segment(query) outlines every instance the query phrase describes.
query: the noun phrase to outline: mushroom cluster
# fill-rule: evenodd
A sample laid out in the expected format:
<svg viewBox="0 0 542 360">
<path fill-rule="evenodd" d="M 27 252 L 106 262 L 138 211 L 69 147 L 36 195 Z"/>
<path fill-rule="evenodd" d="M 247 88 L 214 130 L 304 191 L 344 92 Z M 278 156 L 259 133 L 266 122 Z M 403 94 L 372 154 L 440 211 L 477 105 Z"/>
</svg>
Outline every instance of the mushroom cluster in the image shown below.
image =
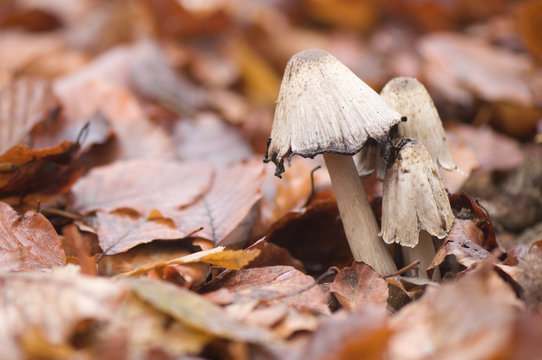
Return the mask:
<svg viewBox="0 0 542 360">
<path fill-rule="evenodd" d="M 392 106 L 390 101 L 377 93 L 334 57 L 323 50 L 306 50 L 294 55 L 287 64 L 276 104 L 273 125 L 264 162 L 273 161 L 276 166 L 275 175 L 280 176 L 284 170 L 284 160 L 289 159 L 295 154 L 311 158 L 322 153 L 328 170 L 347 239 L 355 260 L 362 261 L 368 264 L 381 274 L 389 274 L 396 271 L 396 266 L 380 235 L 389 243 L 395 241 L 405 245 L 413 245 L 414 232 L 418 241 L 418 212 L 407 208 L 402 208 L 401 213 L 411 213 L 411 217 L 396 218 L 398 206 L 420 206 L 420 201 L 410 201 L 407 195 L 410 186 L 416 186 L 418 180 L 429 188 L 440 190 L 432 196 L 439 199 L 448 198 L 435 170 L 431 156 L 425 154 L 423 144 L 414 140 L 405 140 L 396 146 L 391 143 L 392 136 L 389 132 L 400 123 L 406 121 L 404 108 Z M 363 149 L 368 156 L 364 156 L 375 163 L 388 163 L 384 185 L 386 197 L 383 201 L 386 213 L 381 232 L 366 196 L 352 156 Z M 438 227 L 447 233 L 451 226 L 449 212 L 444 215 L 437 212 L 430 212 L 431 221 L 436 217 L 444 221 Z M 395 221 L 414 222 L 415 218 L 416 226 L 409 224 L 407 236 L 388 225 Z M 403 175 L 422 167 L 424 174 L 407 176 Z M 432 231 L 434 227 L 424 220 L 420 222 L 425 230 Z M 411 189 L 414 199 L 424 192 Z M 389 149 L 391 144 L 392 152 L 382 152 L 379 148 Z M 442 162 L 452 163 L 448 158 L 442 157 Z M 407 161 L 402 160 L 413 157 L 419 160 Z M 421 202 L 427 209 L 432 205 Z M 436 205 L 438 209 L 446 206 Z"/>
</svg>

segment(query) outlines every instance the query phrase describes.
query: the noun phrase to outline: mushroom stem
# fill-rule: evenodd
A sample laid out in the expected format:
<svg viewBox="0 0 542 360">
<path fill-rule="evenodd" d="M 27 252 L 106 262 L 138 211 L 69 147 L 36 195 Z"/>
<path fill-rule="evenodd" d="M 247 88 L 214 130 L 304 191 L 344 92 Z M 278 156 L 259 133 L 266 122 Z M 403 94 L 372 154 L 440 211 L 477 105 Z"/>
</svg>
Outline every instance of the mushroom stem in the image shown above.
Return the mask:
<svg viewBox="0 0 542 360">
<path fill-rule="evenodd" d="M 404 264 L 409 264 L 417 260 L 421 261 L 417 268 L 419 269 L 418 276 L 424 278 L 428 278 L 427 269 L 430 265 L 436 252 L 435 249 L 432 237 L 426 230 L 420 231 L 418 244 L 413 248 L 405 246 L 401 247 L 402 251 L 403 261 Z M 440 281 L 440 274 L 437 267 L 433 274 L 433 281 Z M 416 275 L 412 273 L 408 275 Z"/>
<path fill-rule="evenodd" d="M 360 180 L 352 157 L 347 155 L 324 153 L 324 158 L 331 180 L 333 190 L 336 198 L 344 229 L 348 242 L 355 260 L 362 261 L 371 266 L 379 273 L 383 275 L 395 272 L 397 269 L 384 243 L 378 236 L 379 231 L 377 223 Z"/>
</svg>

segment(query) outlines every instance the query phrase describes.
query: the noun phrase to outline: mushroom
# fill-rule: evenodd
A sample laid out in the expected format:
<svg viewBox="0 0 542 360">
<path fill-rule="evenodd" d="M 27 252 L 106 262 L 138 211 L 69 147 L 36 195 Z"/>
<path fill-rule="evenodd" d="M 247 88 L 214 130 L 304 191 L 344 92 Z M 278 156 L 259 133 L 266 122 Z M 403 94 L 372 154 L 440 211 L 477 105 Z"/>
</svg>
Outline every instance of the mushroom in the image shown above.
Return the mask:
<svg viewBox="0 0 542 360">
<path fill-rule="evenodd" d="M 430 95 L 422 83 L 415 78 L 403 77 L 396 77 L 391 80 L 385 85 L 380 94 L 391 107 L 402 114 L 407 117 L 408 121 L 399 124 L 398 129 L 399 138 L 407 137 L 416 139 L 420 141 L 424 144 L 435 163 L 444 169 L 450 171 L 458 169 L 454 163 L 447 142 L 444 130 L 438 112 Z"/>
<path fill-rule="evenodd" d="M 378 236 L 378 226 L 360 180 L 351 155 L 357 153 L 369 140 L 384 141 L 390 128 L 400 121 L 401 116 L 384 102 L 379 95 L 333 56 L 322 50 L 307 50 L 296 54 L 290 59 L 286 67 L 276 105 L 271 135 L 268 141 L 268 150 L 264 161 L 273 161 L 276 166 L 275 175 L 279 176 L 284 170 L 284 158 L 290 158 L 295 154 L 311 158 L 322 153 L 330 176 L 347 239 L 355 260 L 360 260 L 370 265 L 378 272 L 382 274 L 395 272 L 396 267 L 384 244 Z"/>
<path fill-rule="evenodd" d="M 448 234 L 454 222 L 454 217 L 446 191 L 442 183 L 436 166 L 424 145 L 420 141 L 409 138 L 403 138 L 396 148 L 397 153 L 393 162 L 388 166 L 384 180 L 384 185 L 382 199 L 382 227 L 380 235 L 386 243 L 398 242 L 402 246 L 404 259 L 407 264 L 416 259 L 420 260 L 420 268 L 427 269 L 431 262 L 435 252 L 432 236 L 442 239 Z"/>
<path fill-rule="evenodd" d="M 417 139 L 425 145 L 435 163 L 444 169 L 450 171 L 454 171 L 464 174 L 454 163 L 448 145 L 440 117 L 431 97 L 424 85 L 414 78 L 404 77 L 395 77 L 385 85 L 380 94 L 388 104 L 391 107 L 406 117 L 398 126 L 398 132 L 392 137 L 399 139 L 406 137 Z M 361 177 L 377 169 L 377 179 L 383 180 L 385 172 L 385 167 L 380 150 L 370 150 L 366 148 L 355 156 L 356 166 Z M 372 159 L 375 153 L 377 159 Z"/>
</svg>

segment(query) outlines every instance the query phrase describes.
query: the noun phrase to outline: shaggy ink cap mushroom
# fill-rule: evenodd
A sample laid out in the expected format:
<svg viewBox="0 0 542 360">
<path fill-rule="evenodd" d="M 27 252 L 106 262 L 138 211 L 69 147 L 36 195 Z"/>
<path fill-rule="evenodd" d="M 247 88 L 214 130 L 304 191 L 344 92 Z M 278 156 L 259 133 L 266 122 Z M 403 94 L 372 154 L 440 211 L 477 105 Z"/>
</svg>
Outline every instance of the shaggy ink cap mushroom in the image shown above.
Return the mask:
<svg viewBox="0 0 542 360">
<path fill-rule="evenodd" d="M 396 77 L 391 80 L 385 85 L 380 94 L 383 99 L 394 109 L 407 117 L 408 121 L 399 124 L 399 136 L 413 138 L 420 141 L 424 144 L 432 158 L 439 166 L 448 171 L 457 170 L 457 166 L 454 164 L 446 139 L 445 133 L 438 112 L 430 95 L 422 83 L 415 78 L 403 77 Z"/>
<path fill-rule="evenodd" d="M 284 171 L 284 159 L 289 158 L 295 154 L 311 158 L 319 154 L 323 154 L 331 180 L 346 235 L 355 260 L 363 261 L 382 274 L 389 274 L 397 269 L 383 242 L 378 236 L 379 229 L 361 183 L 351 155 L 359 151 L 370 138 L 379 141 L 387 138 L 387 133 L 391 127 L 400 121 L 401 116 L 387 105 L 378 94 L 335 58 L 323 50 L 306 50 L 293 56 L 287 64 L 276 104 L 271 136 L 268 142 L 268 151 L 264 161 L 271 161 L 275 163 L 277 177 Z"/>
<path fill-rule="evenodd" d="M 451 229 L 455 220 L 446 191 L 442 183 L 436 166 L 424 145 L 417 140 L 409 138 L 403 138 L 397 147 L 397 152 L 394 162 L 388 166 L 384 180 L 382 199 L 382 226 L 380 235 L 387 244 L 395 242 L 403 246 L 403 256 L 406 262 L 421 260 L 421 268 L 427 268 L 431 262 L 435 252 L 431 235 L 441 239 L 445 237 Z M 425 236 L 427 232 L 430 236 Z"/>
</svg>

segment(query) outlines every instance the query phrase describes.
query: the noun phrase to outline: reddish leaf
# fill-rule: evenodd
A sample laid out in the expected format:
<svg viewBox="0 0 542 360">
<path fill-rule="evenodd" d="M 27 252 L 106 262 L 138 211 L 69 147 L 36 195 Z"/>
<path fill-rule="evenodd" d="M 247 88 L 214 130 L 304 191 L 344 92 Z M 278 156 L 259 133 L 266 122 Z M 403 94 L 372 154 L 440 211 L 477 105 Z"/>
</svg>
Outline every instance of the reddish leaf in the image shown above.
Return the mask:
<svg viewBox="0 0 542 360">
<path fill-rule="evenodd" d="M 0 91 L 0 154 L 2 154 L 14 145 L 18 145 L 30 132 L 34 126 L 48 117 L 59 105 L 53 95 L 50 83 L 44 80 L 27 78 L 23 78 L 12 83 Z M 8 160 L 0 160 L 1 161 L 10 161 Z"/>
<path fill-rule="evenodd" d="M 315 283 L 313 278 L 302 273 L 289 266 L 272 266 L 270 267 L 246 269 L 228 273 L 224 276 L 215 280 L 207 290 L 222 289 L 219 291 L 227 290 L 233 293 L 233 303 L 238 305 L 243 304 L 249 304 L 251 309 L 259 304 L 264 307 L 271 306 L 278 303 L 284 303 L 298 310 L 312 311 L 316 313 L 325 314 L 329 314 L 329 309 L 327 305 L 327 300 L 322 291 Z"/>
<path fill-rule="evenodd" d="M 516 12 L 518 30 L 528 49 L 540 60 L 542 60 L 542 41 L 539 36 L 540 32 L 540 24 L 542 20 L 542 1 L 538 0 L 519 3 Z"/>
<path fill-rule="evenodd" d="M 476 225 L 473 221 L 469 220 L 456 219 L 454 224 L 450 232 L 445 239 L 442 247 L 436 253 L 431 264 L 427 270 L 430 277 L 436 267 L 443 263 L 446 257 L 450 255 L 454 255 L 458 263 L 469 269 L 474 265 L 491 257 L 489 252 L 478 244 L 483 241 L 484 233 Z M 460 270 L 456 268 L 451 270 L 455 272 Z"/>
<path fill-rule="evenodd" d="M 97 230 L 98 239 L 101 247 L 105 255 L 112 255 L 123 252 L 140 244 L 150 242 L 154 240 L 170 240 L 183 238 L 189 234 L 177 229 L 171 220 L 162 218 L 148 219 L 132 213 L 128 211 L 119 211 L 108 213 L 97 211 L 95 216 L 92 220 L 93 225 Z"/>
<path fill-rule="evenodd" d="M 337 298 L 340 304 L 348 311 L 355 311 L 369 307 L 379 307 L 385 310 L 387 306 L 388 296 L 388 286 L 385 280 L 369 266 L 361 262 L 354 262 L 352 266 L 341 269 L 331 285 L 330 290 Z"/>
<path fill-rule="evenodd" d="M 519 142 L 509 137 L 499 134 L 487 126 L 479 128 L 463 125 L 456 125 L 447 130 L 447 135 L 451 137 L 455 143 L 463 143 L 473 150 L 479 166 L 480 171 L 504 170 L 511 169 L 517 166 L 523 161 L 524 157 Z"/>
<path fill-rule="evenodd" d="M 498 357 L 511 335 L 512 325 L 520 304 L 511 288 L 506 284 L 493 272 L 491 263 L 482 263 L 476 271 L 468 273 L 456 282 L 447 283 L 439 287 L 430 287 L 421 299 L 403 308 L 392 320 L 392 329 L 396 334 L 392 340 L 389 355 L 393 358 L 486 359 Z"/>
<path fill-rule="evenodd" d="M 199 162 L 175 162 L 159 161 L 131 160 L 129 161 L 118 161 L 111 165 L 101 167 L 93 170 L 73 186 L 72 190 L 74 197 L 72 208 L 82 213 L 88 213 L 95 210 L 110 211 L 123 208 L 130 208 L 147 217 L 155 209 L 161 211 L 166 208 L 177 208 L 191 204 L 207 190 L 210 184 L 213 171 L 210 166 Z M 197 229 L 199 225 L 192 227 L 188 224 L 182 229 Z"/>
<path fill-rule="evenodd" d="M 474 92 L 482 99 L 489 101 L 504 101 L 528 106 L 532 106 L 537 100 L 528 84 L 533 80 L 529 74 L 533 67 L 533 63 L 523 54 L 514 53 L 468 36 L 450 33 L 426 35 L 419 42 L 419 49 L 425 61 L 422 67 L 431 86 L 435 88 L 453 102 L 463 104 L 470 104 L 472 100 L 470 92 Z"/>
<path fill-rule="evenodd" d="M 258 257 L 251 261 L 248 267 L 261 267 L 277 265 L 284 265 L 291 266 L 300 271 L 304 272 L 303 264 L 298 260 L 292 257 L 292 255 L 285 249 L 280 247 L 275 244 L 265 241 L 265 239 L 260 239 L 247 249 L 257 249 L 261 251 Z"/>
<path fill-rule="evenodd" d="M 228 245 L 245 241 L 252 225 L 253 215 L 250 211 L 261 196 L 259 189 L 264 177 L 263 166 L 260 161 L 253 160 L 249 162 L 236 164 L 217 172 L 211 190 L 198 201 L 189 207 L 181 210 L 171 208 L 164 211 L 164 216 L 173 219 L 179 228 L 194 230 L 202 227 L 204 228 L 195 235 L 212 241 L 218 245 Z"/>
<path fill-rule="evenodd" d="M 0 201 L 0 255 L 3 260 L 0 264 L 0 271 L 46 270 L 54 266 L 66 265 L 65 252 L 61 247 L 60 239 L 53 227 L 43 215 L 33 212 L 28 212 L 20 216 L 10 207 L 6 204 Z M 9 263 L 3 261 L 10 260 Z"/>
<path fill-rule="evenodd" d="M 75 74 L 59 80 L 55 83 L 55 92 L 64 105 L 65 115 L 70 119 L 88 119 L 99 111 L 109 120 L 113 128 L 117 140 L 114 148 L 107 154 L 109 158 L 120 159 L 146 158 L 155 159 L 175 159 L 176 156 L 170 140 L 166 133 L 160 128 L 148 121 L 143 111 L 132 94 L 120 86 L 101 80 L 91 80 L 87 78 L 96 75 L 91 70 L 89 74 Z M 113 73 L 109 79 L 121 76 Z M 110 72 L 119 71 L 115 66 Z M 101 71 L 97 64 L 97 72 Z M 111 61 L 119 61 L 115 59 Z"/>
<path fill-rule="evenodd" d="M 386 358 L 386 349 L 392 333 L 386 322 L 385 312 L 380 309 L 369 308 L 360 311 L 349 313 L 341 311 L 323 320 L 313 336 L 304 344 L 294 349 L 289 358 L 294 359 L 342 360 L 355 359 L 379 359 Z"/>
<path fill-rule="evenodd" d="M 450 195 L 450 202 L 456 218 L 472 220 L 483 233 L 483 237 L 470 238 L 471 241 L 475 241 L 478 245 L 482 246 L 488 250 L 492 250 L 496 248 L 497 244 L 495 236 L 495 230 L 487 212 L 479 203 L 480 202 L 471 199 L 464 193 L 457 194 Z"/>
</svg>

